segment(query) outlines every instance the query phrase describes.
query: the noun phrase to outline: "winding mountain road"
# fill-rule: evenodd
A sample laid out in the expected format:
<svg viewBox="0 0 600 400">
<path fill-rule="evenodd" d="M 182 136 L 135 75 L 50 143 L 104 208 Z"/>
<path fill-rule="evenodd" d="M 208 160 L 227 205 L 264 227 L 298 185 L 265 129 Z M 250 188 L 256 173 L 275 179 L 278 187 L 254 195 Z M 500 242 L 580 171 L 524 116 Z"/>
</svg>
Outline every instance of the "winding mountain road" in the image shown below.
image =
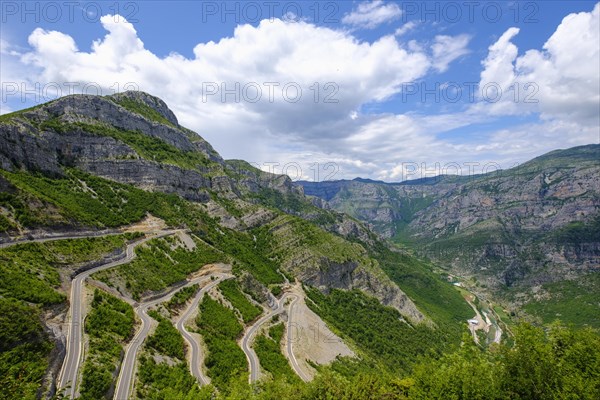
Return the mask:
<svg viewBox="0 0 600 400">
<path fill-rule="evenodd" d="M 133 388 L 136 368 L 137 355 L 150 330 L 152 323 L 152 319 L 148 314 L 149 309 L 159 304 L 170 300 L 177 292 L 186 287 L 209 280 L 214 276 L 219 278 L 199 291 L 203 293 L 223 280 L 234 276 L 219 273 L 192 279 L 184 285 L 179 287 L 159 298 L 139 305 L 134 310 L 142 322 L 142 325 L 126 349 L 116 386 L 114 400 L 125 400 L 129 399 Z M 186 330 L 186 334 L 191 337 L 192 343 L 192 348 L 196 347 L 197 355 L 199 358 L 199 345 Z M 205 381 L 200 371 L 199 375 L 203 381 Z M 199 369 L 199 365 L 195 366 Z M 191 314 L 190 310 L 187 311 Z"/>
<path fill-rule="evenodd" d="M 99 266 L 80 273 L 73 280 L 71 284 L 70 303 L 70 322 L 68 326 L 66 340 L 66 355 L 58 379 L 58 386 L 61 388 L 67 388 L 65 395 L 75 398 L 79 395 L 77 387 L 78 381 L 78 374 L 83 354 L 83 296 L 83 283 L 88 277 L 97 272 L 118 266 L 129 262 L 135 259 L 136 255 L 134 250 L 138 246 L 148 241 L 153 239 L 170 235 L 180 230 L 170 230 L 161 232 L 130 244 L 127 246 L 125 256 L 123 259 Z M 46 238 L 33 241 L 48 241 Z M 68 239 L 66 236 L 60 239 Z"/>
<path fill-rule="evenodd" d="M 292 367 L 296 373 L 304 382 L 308 382 L 310 379 L 304 372 L 300 367 L 294 354 L 293 349 L 293 344 L 294 340 L 293 335 L 293 321 L 292 323 L 293 308 L 298 300 L 299 298 L 294 294 L 294 298 L 290 304 L 289 307 L 287 326 L 287 335 L 286 344 L 290 362 Z"/>
<path fill-rule="evenodd" d="M 288 314 L 287 344 L 290 357 L 290 361 L 295 372 L 305 381 L 309 380 L 300 368 L 293 354 L 292 349 L 293 340 L 291 326 L 291 317 L 293 310 L 293 306 L 298 299 L 298 295 L 287 293 L 282 296 L 277 305 L 277 307 L 261 318 L 247 330 L 242 339 L 241 346 L 248 360 L 250 372 L 249 377 L 250 383 L 256 382 L 259 378 L 260 372 L 260 364 L 257 356 L 251 345 L 256 334 L 262 325 L 268 321 L 276 315 L 282 314 L 285 310 L 284 304 L 287 298 L 293 298 Z"/>
<path fill-rule="evenodd" d="M 125 233 L 117 230 L 109 230 L 104 232 L 79 232 L 61 235 L 43 237 L 28 239 L 19 239 L 2 243 L 0 243 L 0 249 L 10 247 L 16 245 L 27 243 L 41 243 L 62 240 L 77 239 L 92 238 L 96 238 L 117 235 Z"/>
<path fill-rule="evenodd" d="M 185 324 L 190 317 L 197 309 L 200 301 L 205 293 L 221 282 L 222 280 L 227 279 L 227 276 L 221 275 L 214 281 L 200 289 L 192 302 L 185 312 L 180 316 L 176 323 L 176 327 L 184 338 L 191 350 L 190 359 L 190 373 L 198 380 L 201 385 L 205 385 L 209 383 L 208 377 L 203 374 L 200 366 L 201 364 L 201 355 L 200 344 L 196 339 L 186 328 Z"/>
<path fill-rule="evenodd" d="M 148 313 L 149 309 L 168 300 L 177 292 L 183 288 L 194 284 L 201 283 L 214 277 L 218 278 L 200 289 L 191 304 L 176 322 L 176 327 L 181 333 L 191 350 L 190 372 L 203 385 L 208 384 L 208 378 L 204 376 L 200 367 L 201 351 L 199 343 L 184 326 L 186 322 L 196 309 L 203 295 L 223 280 L 234 276 L 226 273 L 212 273 L 192 280 L 157 299 L 138 305 L 133 309 L 143 323 L 126 349 L 115 391 L 114 400 L 128 400 L 133 388 L 137 355 L 152 326 L 152 320 Z M 65 389 L 64 394 L 73 399 L 79 397 L 78 385 L 80 369 L 83 357 L 84 292 L 83 287 L 86 280 L 95 273 L 130 262 L 136 258 L 135 248 L 151 240 L 179 233 L 184 230 L 179 229 L 160 232 L 127 245 L 124 258 L 82 272 L 75 276 L 71 282 L 70 305 L 66 338 L 66 355 L 57 380 L 58 387 Z M 261 318 L 247 330 L 241 341 L 242 348 L 248 360 L 250 371 L 249 380 L 254 383 L 259 379 L 260 365 L 258 358 L 251 345 L 255 335 L 264 323 L 285 311 L 285 301 L 289 298 L 293 298 L 288 310 L 287 349 L 292 367 L 297 374 L 305 381 L 309 380 L 299 366 L 292 350 L 293 342 L 292 315 L 294 306 L 298 299 L 297 294 L 285 293 L 279 301 L 276 308 Z M 100 234 L 83 233 L 16 241 L 8 243 L 0 243 L 0 249 L 23 243 L 40 243 L 61 240 L 101 237 L 119 234 L 119 232 L 104 232 Z M 132 300 L 121 296 L 123 300 L 135 306 Z"/>
</svg>

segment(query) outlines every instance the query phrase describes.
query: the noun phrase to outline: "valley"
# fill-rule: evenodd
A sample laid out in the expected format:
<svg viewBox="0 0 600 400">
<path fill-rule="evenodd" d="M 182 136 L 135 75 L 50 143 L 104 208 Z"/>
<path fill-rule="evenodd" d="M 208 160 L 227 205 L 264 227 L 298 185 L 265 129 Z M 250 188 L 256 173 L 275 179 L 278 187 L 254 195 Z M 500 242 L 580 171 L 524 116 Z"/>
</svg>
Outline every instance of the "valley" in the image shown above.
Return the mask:
<svg viewBox="0 0 600 400">
<path fill-rule="evenodd" d="M 436 390 L 459 382 L 462 388 L 481 388 L 485 398 L 505 398 L 503 394 L 538 386 L 511 379 L 525 370 L 522 359 L 558 373 L 545 391 L 576 390 L 588 399 L 599 389 L 591 385 L 596 369 L 581 369 L 580 354 L 600 359 L 597 333 L 589 328 L 573 331 L 559 324 L 544 328 L 509 319 L 476 270 L 456 267 L 412 244 L 446 246 L 453 260 L 469 246 L 449 246 L 455 238 L 441 227 L 422 211 L 430 207 L 450 204 L 463 189 L 453 184 L 440 198 L 410 202 L 410 215 L 440 234 L 410 241 L 390 241 L 370 228 L 371 221 L 335 210 L 335 197 L 318 200 L 305 194 L 311 190 L 293 183 L 288 176 L 266 173 L 240 160 L 223 160 L 207 141 L 182 126 L 163 101 L 146 93 L 133 91 L 111 96 L 72 95 L 0 118 L 0 309 L 2 398 L 161 399 L 228 399 L 399 398 L 434 398 L 440 395 Z M 549 235 L 581 235 L 595 228 L 587 223 L 596 206 L 595 191 L 581 191 L 581 198 L 565 200 Z M 557 249 L 569 265 L 594 273 L 595 248 L 590 244 L 584 252 Z M 591 188 L 594 168 L 589 159 L 576 184 Z M 372 193 L 388 193 L 393 189 L 360 182 Z M 574 221 L 565 219 L 574 202 L 583 202 Z M 562 339 L 568 351 L 557 353 L 554 342 Z M 470 330 L 468 320 L 478 314 L 477 329 Z M 555 272 L 564 264 L 546 266 Z M 359 199 L 354 204 L 372 204 Z"/>
<path fill-rule="evenodd" d="M 299 182 L 307 194 L 323 199 L 331 208 L 348 214 L 370 225 L 377 232 L 418 257 L 435 263 L 442 275 L 459 275 L 480 293 L 496 300 L 520 318 L 548 322 L 554 319 L 549 310 L 554 309 L 559 296 L 550 289 L 562 286 L 574 288 L 564 292 L 569 294 L 570 308 L 587 311 L 575 314 L 555 312 L 554 316 L 579 326 L 589 325 L 597 328 L 598 297 L 596 284 L 600 266 L 600 181 L 600 144 L 590 145 L 554 151 L 512 168 L 478 175 L 460 176 L 448 175 L 390 183 L 359 179 L 349 181 Z"/>
</svg>

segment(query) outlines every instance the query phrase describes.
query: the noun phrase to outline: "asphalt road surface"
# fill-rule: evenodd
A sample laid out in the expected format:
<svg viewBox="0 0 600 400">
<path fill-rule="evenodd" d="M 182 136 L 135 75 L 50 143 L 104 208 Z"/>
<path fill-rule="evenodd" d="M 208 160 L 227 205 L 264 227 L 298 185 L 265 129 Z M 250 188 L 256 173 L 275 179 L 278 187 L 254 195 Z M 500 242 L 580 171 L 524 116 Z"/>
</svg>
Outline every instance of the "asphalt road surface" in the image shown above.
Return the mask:
<svg viewBox="0 0 600 400">
<path fill-rule="evenodd" d="M 83 356 L 83 283 L 89 276 L 97 272 L 130 262 L 136 257 L 134 248 L 152 239 L 170 235 L 178 231 L 165 231 L 136 242 L 129 244 L 126 249 L 126 254 L 123 259 L 96 267 L 78 274 L 72 281 L 70 300 L 71 305 L 70 310 L 70 319 L 71 323 L 68 325 L 66 341 L 66 355 L 58 380 L 58 386 L 61 388 L 66 388 L 65 395 L 75 398 L 79 395 L 77 387 L 78 383 L 78 373 Z M 33 240 L 36 241 L 47 241 L 47 239 Z"/>
<path fill-rule="evenodd" d="M 29 239 L 19 239 L 3 243 L 0 243 L 0 249 L 9 247 L 20 244 L 27 243 L 40 243 L 52 241 L 74 239 L 91 238 L 95 238 L 114 235 L 122 234 L 123 232 L 114 230 L 109 231 L 96 233 L 90 232 L 80 232 L 68 234 L 53 236 Z"/>
<path fill-rule="evenodd" d="M 304 381 L 310 380 L 299 367 L 292 350 L 293 342 L 292 317 L 293 311 L 293 307 L 298 298 L 295 294 L 285 293 L 279 301 L 276 308 L 261 318 L 253 325 L 248 329 L 242 339 L 242 348 L 248 360 L 250 372 L 249 379 L 250 383 L 256 382 L 259 378 L 260 370 L 260 364 L 258 358 L 251 345 L 256 334 L 262 325 L 273 317 L 284 312 L 284 305 L 287 298 L 293 298 L 289 308 L 288 317 L 287 342 L 287 347 L 290 357 L 290 361 L 294 370 Z"/>
<path fill-rule="evenodd" d="M 205 293 L 221 282 L 225 276 L 220 276 L 218 279 L 200 289 L 196 295 L 193 301 L 186 311 L 181 316 L 176 323 L 176 327 L 180 332 L 187 343 L 191 350 L 190 365 L 190 373 L 199 381 L 200 385 L 204 385 L 208 384 L 208 378 L 204 376 L 200 367 L 201 361 L 201 352 L 200 345 L 194 336 L 191 335 L 186 329 L 185 324 L 195 310 L 197 310 L 199 303 Z"/>
<path fill-rule="evenodd" d="M 128 400 L 131 395 L 135 376 L 137 355 L 151 328 L 152 320 L 148 313 L 149 309 L 161 303 L 169 300 L 176 293 L 185 287 L 200 283 L 210 279 L 213 275 L 222 280 L 231 276 L 219 273 L 201 277 L 192 280 L 162 297 L 149 302 L 141 304 L 133 310 L 142 321 L 142 325 L 128 346 L 125 353 L 116 387 L 114 400 Z M 206 291 L 219 282 L 218 279 L 200 291 Z M 199 346 L 192 337 L 192 343 L 196 344 L 197 355 L 199 356 Z"/>
</svg>

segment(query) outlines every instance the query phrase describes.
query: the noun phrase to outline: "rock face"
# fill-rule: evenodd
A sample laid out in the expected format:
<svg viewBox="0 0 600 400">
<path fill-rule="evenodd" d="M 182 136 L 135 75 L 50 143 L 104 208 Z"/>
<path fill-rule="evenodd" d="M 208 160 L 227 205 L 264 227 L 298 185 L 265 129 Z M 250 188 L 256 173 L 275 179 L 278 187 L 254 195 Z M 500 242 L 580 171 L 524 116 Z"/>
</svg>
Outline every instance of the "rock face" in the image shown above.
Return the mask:
<svg viewBox="0 0 600 400">
<path fill-rule="evenodd" d="M 238 231 L 268 225 L 284 212 L 311 221 L 333 234 L 321 232 L 326 238 L 327 252 L 319 248 L 308 249 L 297 243 L 304 239 L 304 231 L 285 232 L 285 245 L 281 256 L 283 268 L 305 282 L 326 291 L 332 288 L 359 289 L 374 296 L 387 305 L 394 307 L 412 322 L 421 322 L 427 319 L 409 299 L 366 254 L 365 249 L 341 238 L 357 239 L 371 245 L 375 237 L 363 224 L 343 214 L 321 209 L 327 204 L 317 197 L 305 198 L 302 187 L 293 184 L 288 176 L 271 174 L 260 170 L 243 161 L 235 160 L 224 161 L 209 143 L 193 132 L 180 126 L 174 114 L 162 100 L 143 92 L 127 92 L 110 96 L 72 95 L 0 119 L 0 166 L 7 171 L 27 170 L 55 177 L 67 176 L 68 168 L 77 168 L 90 174 L 150 191 L 178 194 L 187 200 L 204 203 L 204 209 L 224 227 Z M 327 251 L 333 251 L 345 255 L 335 257 Z M 348 249 L 349 254 L 340 253 L 339 249 Z M 0 174 L 0 186 L 5 184 Z"/>
<path fill-rule="evenodd" d="M 21 168 L 61 176 L 65 167 L 76 167 L 99 176 L 148 189 L 176 193 L 192 200 L 201 200 L 207 196 L 202 190 L 211 188 L 211 180 L 204 177 L 202 168 L 186 169 L 173 165 L 165 166 L 153 161 L 143 159 L 130 143 L 126 143 L 108 135 L 103 135 L 96 130 L 85 129 L 89 126 L 107 126 L 129 132 L 138 132 L 161 140 L 182 152 L 193 152 L 201 146 L 206 153 L 216 153 L 209 144 L 199 138 L 195 143 L 178 127 L 176 118 L 163 102 L 146 94 L 135 93 L 125 96 L 152 104 L 173 126 L 152 121 L 121 106 L 110 97 L 80 95 L 64 97 L 30 111 L 23 112 L 19 117 L 1 125 L 0 160 L 3 169 L 10 170 Z"/>
<path fill-rule="evenodd" d="M 323 260 L 327 267 L 325 268 L 305 268 L 299 273 L 302 281 L 323 291 L 327 292 L 332 289 L 342 289 L 347 290 L 358 289 L 376 298 L 383 304 L 397 309 L 405 317 L 413 323 L 420 323 L 425 321 L 425 317 L 417 308 L 410 298 L 395 285 L 384 275 L 377 275 L 365 268 L 355 261 L 351 261 L 344 263 L 336 263 Z"/>
<path fill-rule="evenodd" d="M 448 176 L 391 184 L 360 180 L 312 183 L 301 182 L 306 194 L 323 197 L 331 207 L 369 223 L 383 236 L 410 243 L 421 253 L 452 269 L 456 273 L 475 277 L 487 285 L 498 288 L 517 286 L 526 287 L 568 278 L 575 278 L 585 272 L 600 270 L 600 145 L 590 145 L 549 153 L 513 169 L 472 177 L 456 177 Z"/>
<path fill-rule="evenodd" d="M 123 183 L 132 184 L 144 189 L 178 194 L 191 201 L 207 201 L 211 190 L 225 194 L 232 193 L 237 198 L 240 185 L 248 190 L 257 191 L 264 187 L 285 192 L 303 193 L 301 189 L 294 187 L 288 177 L 265 174 L 270 176 L 249 176 L 247 181 L 235 182 L 227 175 L 225 163 L 211 145 L 196 134 L 180 126 L 175 116 L 162 100 L 142 92 L 128 92 L 105 97 L 85 95 L 76 95 L 64 97 L 30 110 L 22 111 L 19 115 L 0 125 L 0 166 L 6 170 L 24 169 L 56 176 L 63 175 L 65 167 L 76 167 L 92 174 Z M 156 139 L 169 146 L 159 150 L 181 155 L 198 154 L 204 159 L 196 165 L 178 165 L 172 162 L 160 162 L 136 149 L 135 139 L 129 141 L 121 139 L 115 131 L 142 135 Z"/>
</svg>

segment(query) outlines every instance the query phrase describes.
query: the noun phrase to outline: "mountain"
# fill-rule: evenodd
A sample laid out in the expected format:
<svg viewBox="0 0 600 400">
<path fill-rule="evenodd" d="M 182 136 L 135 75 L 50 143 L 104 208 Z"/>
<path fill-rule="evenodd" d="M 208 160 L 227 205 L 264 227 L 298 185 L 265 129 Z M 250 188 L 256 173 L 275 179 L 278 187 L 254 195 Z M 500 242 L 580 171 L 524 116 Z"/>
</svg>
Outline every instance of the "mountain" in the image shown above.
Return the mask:
<svg viewBox="0 0 600 400">
<path fill-rule="evenodd" d="M 371 368 L 407 372 L 420 356 L 431 350 L 440 353 L 458 344 L 472 310 L 462 297 L 429 263 L 383 241 L 362 223 L 345 214 L 326 209 L 322 201 L 308 197 L 286 176 L 265 173 L 240 160 L 225 160 L 199 135 L 181 126 L 164 101 L 140 91 L 106 96 L 74 95 L 0 117 L 0 308 L 18 311 L 21 317 L 0 318 L 2 336 L 1 383 L 14 399 L 54 394 L 61 378 L 59 371 L 70 354 L 65 338 L 72 329 L 68 321 L 80 300 L 68 297 L 80 273 L 122 259 L 113 267 L 92 273 L 82 290 L 88 294 L 89 317 L 82 332 L 89 341 L 82 372 L 75 367 L 75 381 L 83 398 L 110 397 L 120 389 L 116 380 L 124 353 L 135 329 L 132 305 L 143 304 L 189 285 L 202 265 L 231 266 L 236 285 L 218 287 L 219 306 L 204 299 L 200 308 L 230 322 L 231 332 L 204 337 L 211 355 L 205 366 L 218 389 L 226 391 L 248 368 L 236 341 L 254 320 L 252 308 L 269 309 L 281 292 L 300 297 L 306 313 L 314 312 Z M 141 369 L 150 374 L 164 368 L 188 378 L 182 351 L 167 351 L 156 337 L 154 350 L 145 347 Z M 161 308 L 162 315 L 152 314 L 162 327 L 156 333 L 172 343 L 183 343 L 167 322 L 178 315 Z M 142 392 L 153 396 L 165 389 L 142 377 Z M 350 359 L 328 360 L 341 368 L 357 368 Z M 200 318 L 197 323 L 210 331 L 222 327 Z M 277 345 L 264 362 L 282 356 Z M 313 357 L 313 365 L 301 360 L 313 374 L 318 369 Z M 152 364 L 146 356 L 159 351 Z M 130 260 L 130 246 L 138 246 Z M 12 365 L 9 359 L 26 360 Z"/>
<path fill-rule="evenodd" d="M 433 260 L 449 272 L 470 280 L 482 290 L 502 297 L 517 309 L 524 307 L 548 321 L 560 317 L 575 323 L 597 325 L 600 260 L 600 145 L 595 144 L 550 152 L 514 168 L 476 176 L 442 176 L 398 183 L 388 183 L 362 180 L 321 182 L 299 182 L 306 194 L 322 198 L 333 209 L 346 213 L 369 224 L 381 235 L 412 248 L 416 253 Z M 564 315 L 559 303 L 570 304 L 571 310 Z"/>
</svg>

